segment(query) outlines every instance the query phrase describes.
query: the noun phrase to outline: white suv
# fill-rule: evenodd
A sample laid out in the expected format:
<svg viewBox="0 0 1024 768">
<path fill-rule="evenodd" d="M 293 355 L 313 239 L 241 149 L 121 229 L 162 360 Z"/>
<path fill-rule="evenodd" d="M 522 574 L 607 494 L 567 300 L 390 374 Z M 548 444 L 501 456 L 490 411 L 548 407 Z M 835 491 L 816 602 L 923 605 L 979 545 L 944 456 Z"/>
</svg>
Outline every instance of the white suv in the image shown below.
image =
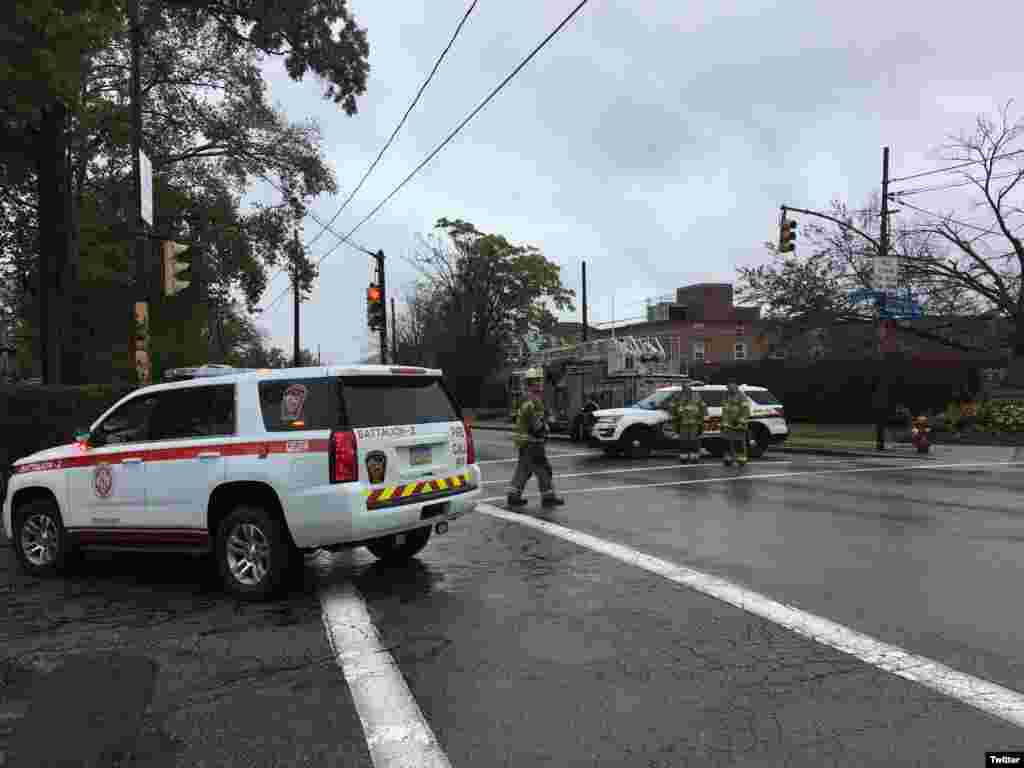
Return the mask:
<svg viewBox="0 0 1024 768">
<path fill-rule="evenodd" d="M 659 388 L 651 395 L 626 408 L 606 409 L 593 412 L 594 422 L 590 438 L 590 443 L 602 448 L 610 455 L 622 453 L 633 458 L 647 457 L 653 449 L 664 448 L 679 449 L 679 437 L 672 427 L 670 412 L 681 391 L 680 385 Z M 751 409 L 748 452 L 752 458 L 759 458 L 770 445 L 782 443 L 789 435 L 782 403 L 764 387 L 740 385 L 740 390 L 746 397 Z M 722 457 L 725 447 L 720 428 L 722 406 L 727 390 L 726 385 L 700 385 L 691 387 L 700 394 L 707 407 L 707 416 L 700 444 L 715 457 Z"/>
<path fill-rule="evenodd" d="M 14 462 L 2 510 L 3 528 L 25 570 L 38 575 L 60 571 L 80 547 L 212 550 L 227 589 L 244 598 L 262 598 L 274 592 L 303 551 L 365 545 L 380 559 L 399 561 L 413 556 L 425 546 L 433 529 L 443 534 L 448 521 L 474 509 L 480 493 L 481 476 L 470 431 L 436 369 L 363 365 L 347 367 L 314 367 L 251 372 L 217 371 L 213 376 L 145 387 L 128 395 L 103 414 L 77 442 L 37 453 Z"/>
</svg>

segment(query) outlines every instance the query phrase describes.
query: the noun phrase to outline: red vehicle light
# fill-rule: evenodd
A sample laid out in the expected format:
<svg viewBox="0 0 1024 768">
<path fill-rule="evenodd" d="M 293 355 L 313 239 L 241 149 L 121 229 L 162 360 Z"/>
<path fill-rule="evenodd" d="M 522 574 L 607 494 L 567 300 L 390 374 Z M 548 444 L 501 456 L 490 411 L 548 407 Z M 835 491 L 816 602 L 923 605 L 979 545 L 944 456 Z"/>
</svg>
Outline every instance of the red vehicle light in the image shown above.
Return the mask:
<svg viewBox="0 0 1024 768">
<path fill-rule="evenodd" d="M 330 444 L 330 483 L 354 482 L 358 480 L 357 443 L 354 432 L 350 431 L 332 432 Z"/>
<path fill-rule="evenodd" d="M 471 428 L 467 420 L 464 417 L 463 422 L 466 434 L 467 456 L 467 464 L 471 465 L 475 463 L 475 448 Z"/>
<path fill-rule="evenodd" d="M 393 367 L 389 370 L 392 374 L 407 375 L 418 375 L 426 373 L 426 369 L 414 367 Z"/>
</svg>

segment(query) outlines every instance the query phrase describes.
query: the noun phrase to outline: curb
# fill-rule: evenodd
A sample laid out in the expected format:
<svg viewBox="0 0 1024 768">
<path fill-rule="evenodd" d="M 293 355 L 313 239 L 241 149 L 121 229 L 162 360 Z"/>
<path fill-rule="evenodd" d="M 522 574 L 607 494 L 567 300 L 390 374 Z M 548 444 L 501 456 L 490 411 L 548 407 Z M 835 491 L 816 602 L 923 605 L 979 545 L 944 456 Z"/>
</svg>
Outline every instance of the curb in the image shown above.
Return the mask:
<svg viewBox="0 0 1024 768">
<path fill-rule="evenodd" d="M 769 451 L 773 453 L 782 453 L 860 457 L 913 459 L 920 460 L 934 460 L 935 456 L 928 454 L 920 454 L 910 449 L 895 449 L 890 448 L 885 451 L 874 451 L 854 449 L 806 447 L 781 445 L 769 447 Z M 514 432 L 511 426 L 488 424 L 474 424 L 471 428 L 493 431 Z M 568 435 L 552 434 L 548 438 L 569 441 Z"/>
</svg>

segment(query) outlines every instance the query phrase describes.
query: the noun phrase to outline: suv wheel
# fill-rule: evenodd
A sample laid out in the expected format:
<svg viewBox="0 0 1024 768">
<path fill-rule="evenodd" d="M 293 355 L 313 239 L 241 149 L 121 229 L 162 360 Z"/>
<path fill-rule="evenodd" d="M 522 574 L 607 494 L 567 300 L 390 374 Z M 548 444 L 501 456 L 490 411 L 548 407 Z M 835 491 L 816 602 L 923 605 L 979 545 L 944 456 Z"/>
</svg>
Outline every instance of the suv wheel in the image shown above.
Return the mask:
<svg viewBox="0 0 1024 768">
<path fill-rule="evenodd" d="M 243 505 L 236 508 L 219 524 L 216 537 L 215 554 L 219 572 L 227 590 L 239 598 L 250 600 L 264 599 L 276 592 L 288 570 L 292 554 L 290 545 L 282 524 L 261 507 Z"/>
<path fill-rule="evenodd" d="M 646 458 L 650 455 L 652 448 L 652 436 L 649 430 L 639 427 L 629 427 L 625 432 L 620 439 L 623 452 L 631 458 L 638 459 Z"/>
<path fill-rule="evenodd" d="M 22 567 L 29 575 L 38 577 L 54 575 L 64 570 L 70 562 L 72 544 L 64 528 L 57 506 L 53 501 L 45 499 L 37 499 L 18 509 L 15 513 L 13 531 L 15 553 Z"/>
<path fill-rule="evenodd" d="M 431 529 L 428 525 L 414 530 L 383 537 L 370 542 L 366 545 L 370 552 L 379 559 L 387 563 L 398 563 L 406 561 L 417 554 L 426 546 L 431 534 Z"/>
</svg>

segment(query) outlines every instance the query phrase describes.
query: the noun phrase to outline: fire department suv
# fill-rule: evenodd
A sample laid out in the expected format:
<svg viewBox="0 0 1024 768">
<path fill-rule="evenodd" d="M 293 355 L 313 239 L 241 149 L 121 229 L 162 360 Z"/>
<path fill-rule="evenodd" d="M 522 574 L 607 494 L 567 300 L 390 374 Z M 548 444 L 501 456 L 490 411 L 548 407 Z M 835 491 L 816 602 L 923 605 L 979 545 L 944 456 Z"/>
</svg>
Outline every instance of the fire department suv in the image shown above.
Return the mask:
<svg viewBox="0 0 1024 768">
<path fill-rule="evenodd" d="M 612 455 L 621 453 L 633 458 L 644 458 L 655 448 L 679 448 L 679 435 L 674 431 L 670 416 L 671 408 L 681 391 L 681 386 L 661 387 L 649 396 L 629 407 L 594 411 L 590 442 Z M 751 412 L 748 434 L 748 455 L 758 459 L 771 444 L 781 444 L 788 436 L 788 427 L 781 402 L 766 388 L 740 384 L 739 389 L 747 399 Z M 691 388 L 700 394 L 707 407 L 707 416 L 700 444 L 716 458 L 724 455 L 725 446 L 720 429 L 722 406 L 728 388 L 723 385 L 696 385 Z"/>
<path fill-rule="evenodd" d="M 257 599 L 272 594 L 304 551 L 364 545 L 381 560 L 399 561 L 412 557 L 426 545 L 432 530 L 443 534 L 449 521 L 473 510 L 480 494 L 481 477 L 469 428 L 436 369 L 365 365 L 346 367 L 315 367 L 268 371 L 206 370 L 184 380 L 145 387 L 121 399 L 71 444 L 36 453 L 15 462 L 3 503 L 3 528 L 24 568 L 36 576 L 63 570 L 79 548 L 145 548 L 205 550 L 213 554 L 226 587 L 238 596 Z"/>
</svg>

